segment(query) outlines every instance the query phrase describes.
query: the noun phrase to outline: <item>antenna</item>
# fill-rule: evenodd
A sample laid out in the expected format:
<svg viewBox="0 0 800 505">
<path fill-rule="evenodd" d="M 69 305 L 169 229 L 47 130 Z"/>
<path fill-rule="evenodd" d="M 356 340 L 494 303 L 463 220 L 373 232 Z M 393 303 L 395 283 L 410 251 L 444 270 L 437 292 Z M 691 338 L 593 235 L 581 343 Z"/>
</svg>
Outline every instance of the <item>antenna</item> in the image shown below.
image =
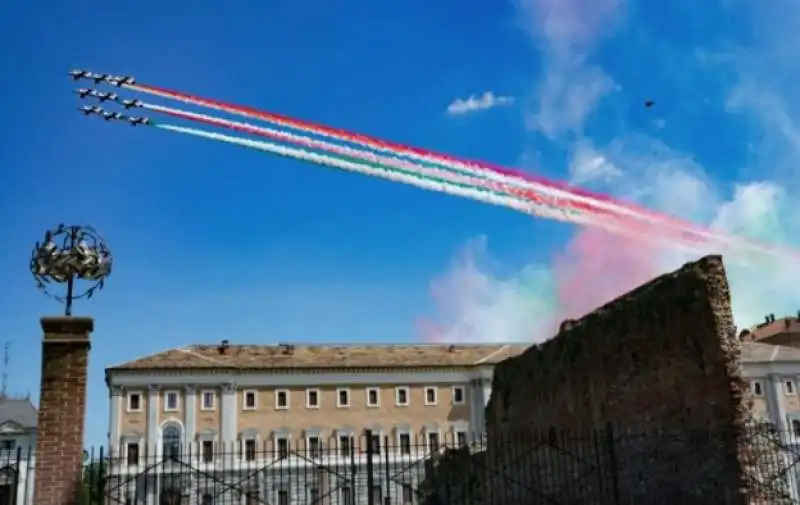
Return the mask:
<svg viewBox="0 0 800 505">
<path fill-rule="evenodd" d="M 2 376 L 2 381 L 0 387 L 1 389 L 0 394 L 3 399 L 7 398 L 8 373 L 10 357 L 10 341 L 6 341 L 4 345 L 3 359 Z"/>
</svg>

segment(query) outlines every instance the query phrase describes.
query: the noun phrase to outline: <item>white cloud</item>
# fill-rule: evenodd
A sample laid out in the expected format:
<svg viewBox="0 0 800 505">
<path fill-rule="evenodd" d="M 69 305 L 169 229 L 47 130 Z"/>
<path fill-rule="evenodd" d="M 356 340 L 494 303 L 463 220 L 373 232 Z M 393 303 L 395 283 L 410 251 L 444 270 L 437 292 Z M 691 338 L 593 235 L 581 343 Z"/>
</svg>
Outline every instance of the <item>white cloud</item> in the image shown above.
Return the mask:
<svg viewBox="0 0 800 505">
<path fill-rule="evenodd" d="M 510 105 L 514 103 L 514 98 L 510 96 L 504 96 L 496 95 L 491 91 L 487 91 L 480 95 L 472 95 L 466 99 L 455 99 L 447 108 L 447 113 L 453 115 L 458 115 L 485 110 L 500 106 Z"/>
<path fill-rule="evenodd" d="M 800 248 L 800 221 L 793 198 L 800 186 L 800 98 L 795 83 L 800 74 L 800 63 L 793 50 L 800 42 L 800 7 L 787 14 L 756 5 L 754 18 L 762 25 L 762 40 L 738 51 L 697 50 L 694 60 L 737 77 L 733 86 L 719 90 L 729 96 L 723 107 L 750 132 L 748 159 L 742 159 L 741 166 L 727 167 L 728 174 L 746 173 L 752 176 L 732 183 L 716 181 L 692 153 L 676 149 L 658 138 L 623 125 L 601 138 L 589 136 L 584 126 L 599 103 L 617 88 L 613 78 L 590 59 L 598 43 L 625 15 L 623 3 L 612 0 L 519 0 L 518 5 L 527 30 L 544 54 L 544 73 L 534 88 L 527 124 L 571 154 L 565 167 L 574 183 L 604 184 L 608 192 L 664 212 L 750 238 Z M 486 241 L 470 245 L 436 282 L 439 303 L 446 293 L 446 310 L 439 311 L 439 338 L 451 341 L 469 340 L 537 342 L 550 337 L 563 319 L 578 317 L 635 286 L 699 256 L 655 246 L 643 240 L 612 236 L 593 229 L 579 229 L 563 251 L 546 262 L 532 262 L 505 276 L 486 266 Z M 799 308 L 800 263 L 780 263 L 762 256 L 748 256 L 718 248 L 702 252 L 724 254 L 731 287 L 735 322 L 743 328 L 759 322 L 766 313 L 794 314 Z M 729 139 L 713 138 L 723 146 Z"/>
<path fill-rule="evenodd" d="M 622 171 L 604 156 L 595 150 L 591 143 L 587 141 L 582 141 L 577 143 L 574 149 L 568 170 L 570 175 L 570 183 L 578 185 L 593 181 L 601 180 L 607 182 L 612 179 L 622 176 Z"/>
<path fill-rule="evenodd" d="M 598 40 L 611 31 L 618 19 L 622 4 L 621 0 L 516 0 L 524 29 L 533 39 L 541 51 L 544 65 L 543 72 L 531 100 L 531 109 L 526 122 L 527 126 L 553 140 L 569 135 L 581 138 L 584 123 L 603 98 L 619 88 L 613 79 L 591 60 Z"/>
</svg>

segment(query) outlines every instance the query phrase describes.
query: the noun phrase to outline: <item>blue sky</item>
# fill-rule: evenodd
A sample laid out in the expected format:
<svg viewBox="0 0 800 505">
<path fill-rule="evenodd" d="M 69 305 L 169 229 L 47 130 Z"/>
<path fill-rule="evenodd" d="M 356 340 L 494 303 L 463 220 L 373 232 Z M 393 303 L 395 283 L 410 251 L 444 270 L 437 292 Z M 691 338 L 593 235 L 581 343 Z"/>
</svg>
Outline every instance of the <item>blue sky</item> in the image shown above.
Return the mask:
<svg viewBox="0 0 800 505">
<path fill-rule="evenodd" d="M 520 0 L 516 2 L 359 2 L 303 4 L 283 0 L 213 7 L 144 0 L 133 5 L 82 1 L 41 6 L 16 2 L 0 7 L 0 41 L 6 78 L 0 84 L 6 118 L 0 125 L 0 160 L 6 174 L 0 197 L 6 245 L 0 252 L 6 287 L 0 299 L 4 338 L 11 342 L 10 390 L 37 396 L 41 316 L 60 309 L 37 292 L 26 266 L 32 243 L 57 222 L 92 224 L 104 234 L 116 257 L 115 271 L 104 292 L 75 311 L 97 318 L 91 360 L 87 442 L 102 442 L 107 428 L 104 367 L 170 347 L 229 339 L 234 343 L 412 341 L 423 338 L 424 321 L 433 320 L 448 340 L 541 340 L 558 317 L 577 314 L 685 260 L 667 250 L 632 276 L 617 276 L 608 263 L 648 255 L 636 245 L 584 235 L 569 227 L 462 200 L 160 131 L 130 128 L 81 118 L 66 71 L 73 68 L 136 76 L 139 81 L 257 107 L 426 148 L 523 168 L 760 238 L 796 244 L 797 221 L 789 201 L 800 159 L 799 97 L 792 85 L 800 70 L 792 49 L 800 21 L 800 8 L 774 12 L 769 5 L 727 0 L 712 2 L 623 2 L 612 0 Z M 800 307 L 789 281 L 797 279 L 796 266 L 764 271 L 762 265 L 731 271 L 738 323 L 752 325 L 765 311 L 788 312 Z M 590 274 L 608 277 L 601 292 L 572 293 L 565 286 Z M 493 107 L 479 107 L 486 91 L 509 99 Z M 474 95 L 471 109 L 449 114 L 447 106 Z"/>
</svg>

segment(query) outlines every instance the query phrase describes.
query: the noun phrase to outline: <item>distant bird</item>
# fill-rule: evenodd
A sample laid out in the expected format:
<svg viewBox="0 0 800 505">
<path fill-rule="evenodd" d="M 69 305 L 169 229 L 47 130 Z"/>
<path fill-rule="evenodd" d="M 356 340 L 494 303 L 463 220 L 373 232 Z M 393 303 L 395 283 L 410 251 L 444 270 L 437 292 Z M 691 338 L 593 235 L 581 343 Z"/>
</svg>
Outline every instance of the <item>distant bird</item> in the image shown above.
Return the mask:
<svg viewBox="0 0 800 505">
<path fill-rule="evenodd" d="M 651 100 L 647 100 L 649 101 L 645 101 L 644 104 L 646 108 L 650 108 L 655 105 L 655 102 Z"/>
</svg>

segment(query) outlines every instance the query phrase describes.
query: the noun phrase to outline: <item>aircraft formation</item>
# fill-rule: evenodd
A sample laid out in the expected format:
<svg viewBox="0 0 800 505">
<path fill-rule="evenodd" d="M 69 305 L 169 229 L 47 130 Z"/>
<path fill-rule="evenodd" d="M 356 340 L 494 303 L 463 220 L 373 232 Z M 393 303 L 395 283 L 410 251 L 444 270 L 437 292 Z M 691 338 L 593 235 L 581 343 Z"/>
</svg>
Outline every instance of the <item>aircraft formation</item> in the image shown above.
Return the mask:
<svg viewBox="0 0 800 505">
<path fill-rule="evenodd" d="M 124 84 L 132 85 L 136 83 L 135 79 L 130 76 L 117 76 L 109 74 L 101 74 L 90 72 L 91 71 L 77 69 L 69 72 L 69 74 L 72 78 L 74 80 L 86 79 L 94 81 L 95 84 L 99 84 L 104 82 L 113 86 L 120 87 Z"/>
<path fill-rule="evenodd" d="M 102 91 L 84 87 L 74 91 L 80 99 L 95 98 L 101 103 L 110 102 L 118 103 L 126 110 L 143 107 L 143 102 L 137 99 L 122 99 L 117 93 Z M 128 122 L 131 126 L 144 125 L 149 125 L 151 122 L 149 118 L 142 116 L 131 116 L 118 112 L 108 111 L 99 106 L 88 106 L 80 106 L 78 110 L 85 116 L 94 115 L 100 116 L 107 121 L 116 120 Z M 92 81 L 96 84 L 106 83 L 118 87 L 135 84 L 135 79 L 130 76 L 117 76 L 109 74 L 99 74 L 83 70 L 73 70 L 68 73 L 75 81 L 83 79 Z"/>
</svg>

